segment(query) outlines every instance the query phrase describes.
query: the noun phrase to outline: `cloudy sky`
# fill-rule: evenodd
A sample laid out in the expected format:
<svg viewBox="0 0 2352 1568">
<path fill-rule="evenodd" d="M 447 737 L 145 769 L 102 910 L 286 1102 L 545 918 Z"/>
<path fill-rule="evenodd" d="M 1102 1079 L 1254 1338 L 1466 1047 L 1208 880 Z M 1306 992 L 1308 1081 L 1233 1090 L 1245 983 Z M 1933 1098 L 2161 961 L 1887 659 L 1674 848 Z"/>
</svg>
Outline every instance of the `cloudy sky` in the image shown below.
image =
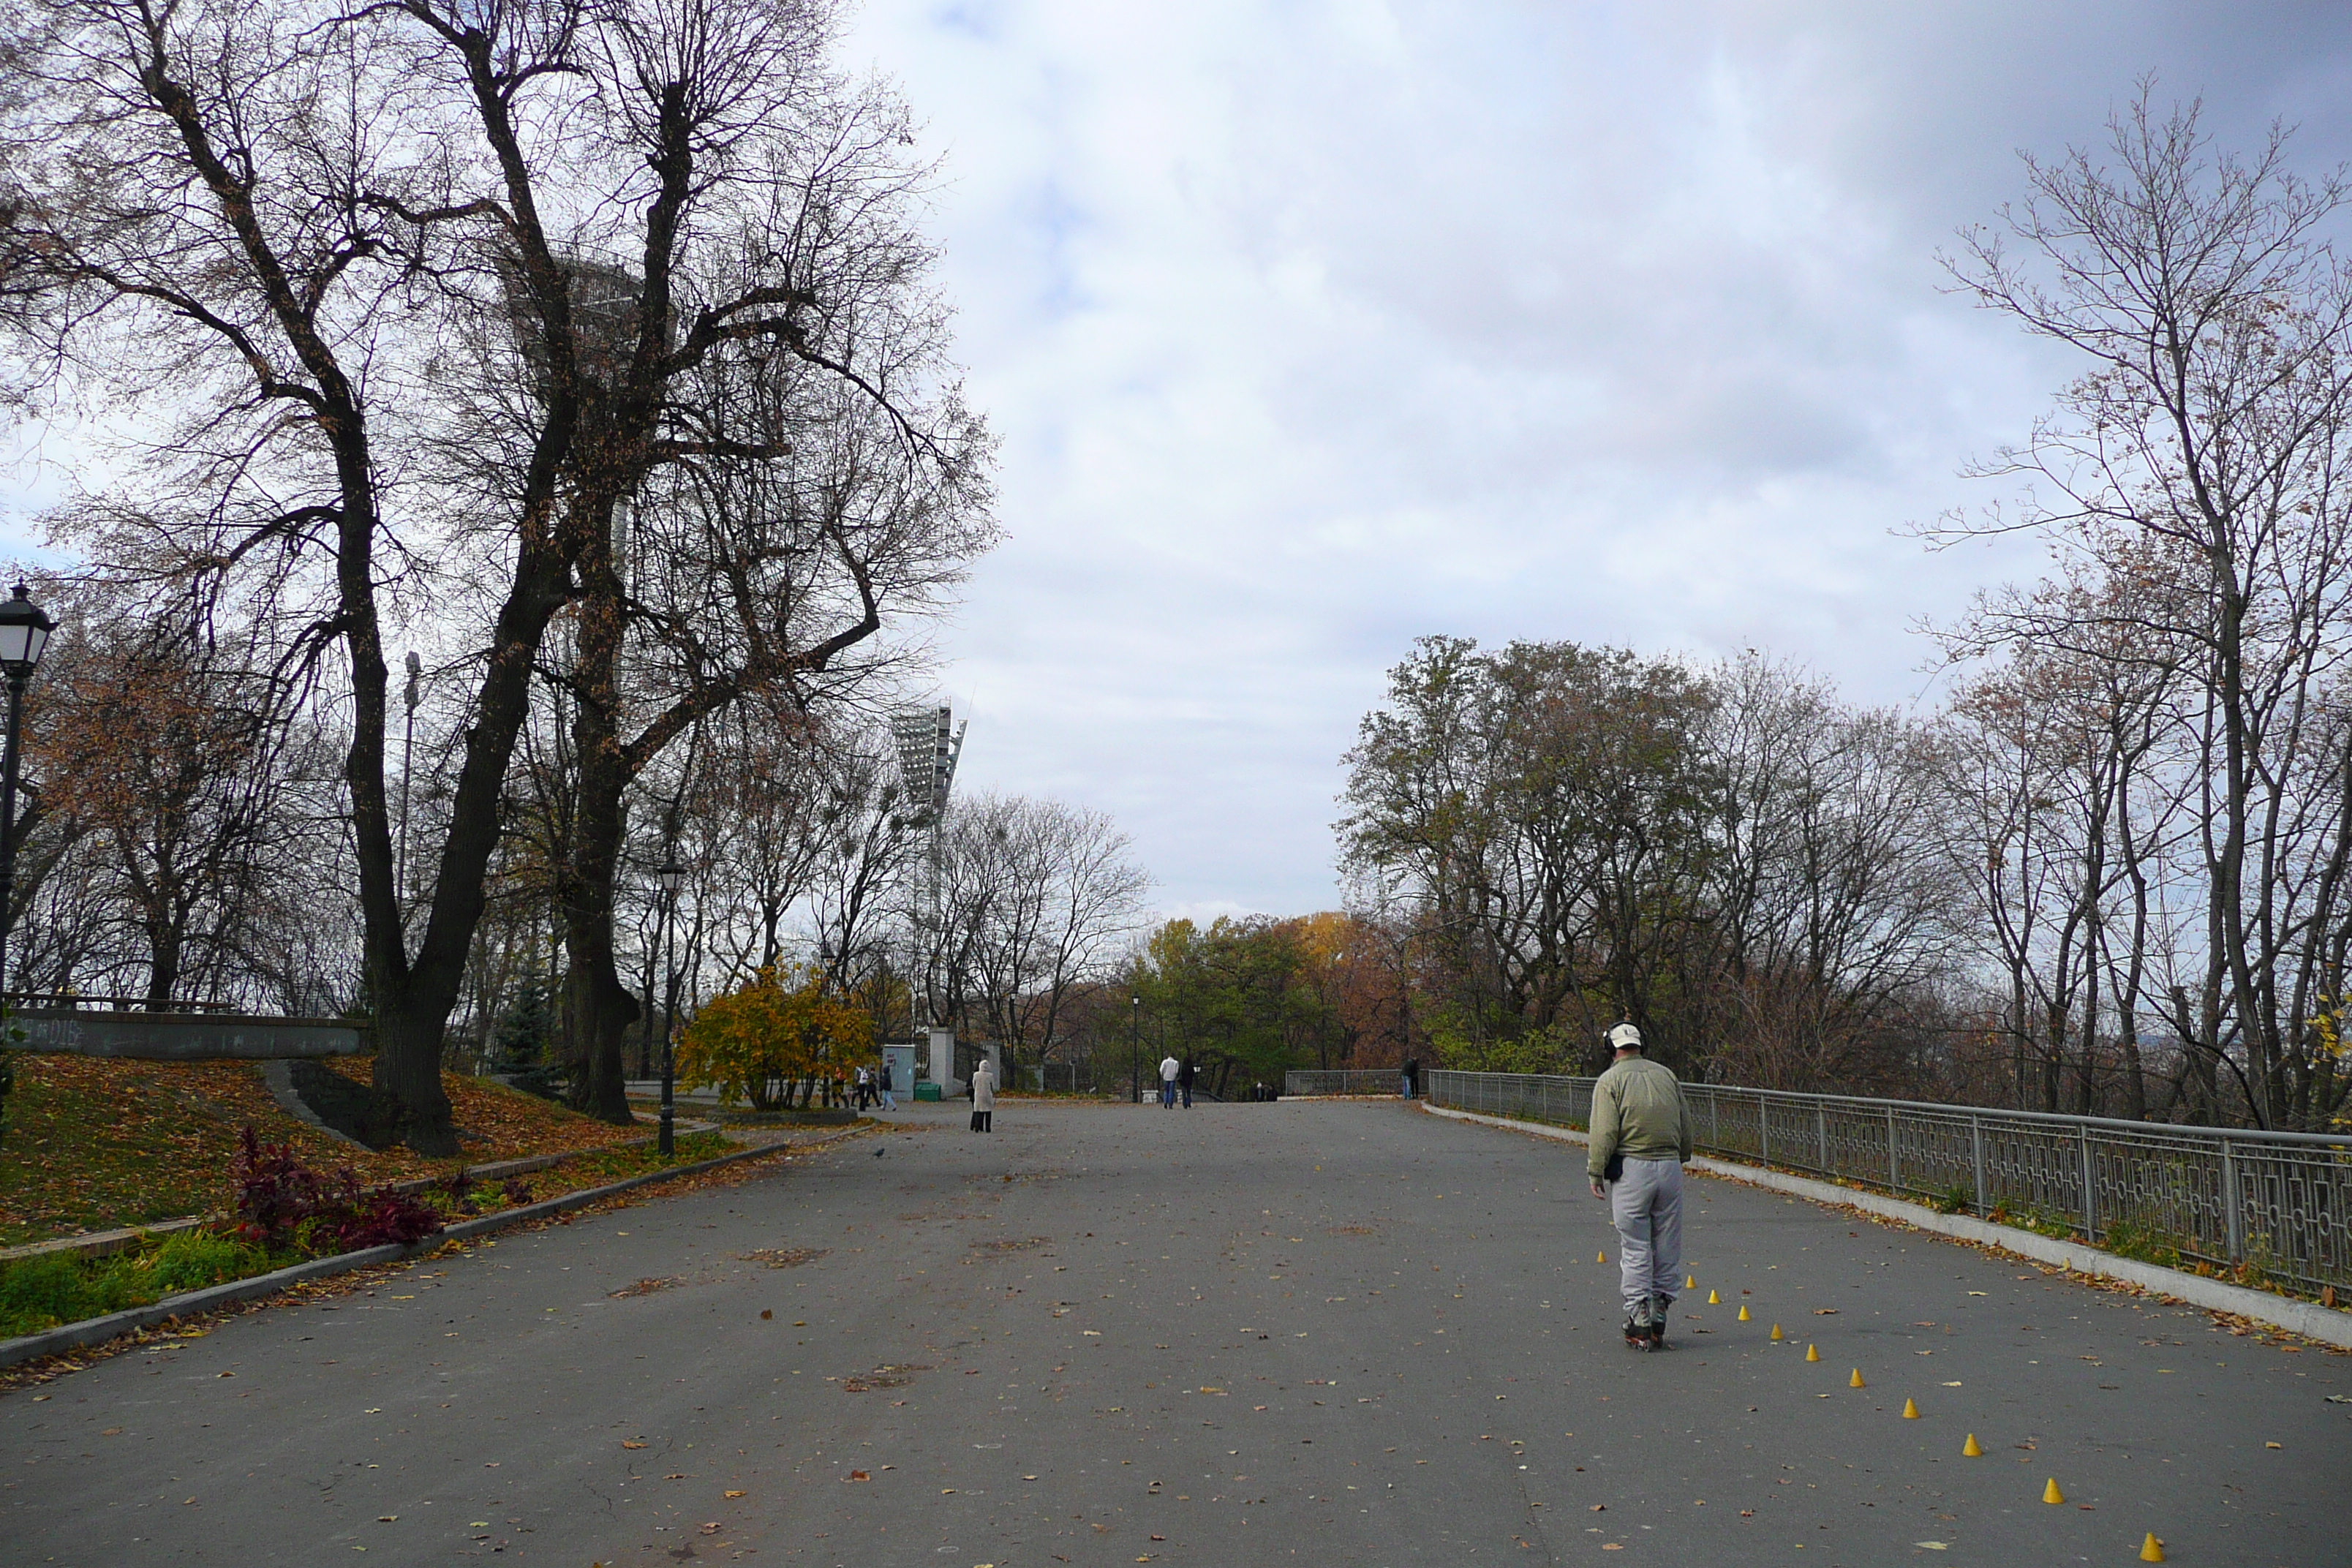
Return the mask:
<svg viewBox="0 0 2352 1568">
<path fill-rule="evenodd" d="M 1341 753 L 1414 636 L 1572 638 L 1705 658 L 1754 646 L 1807 660 L 1869 702 L 1932 701 L 1916 622 L 1952 614 L 1979 584 L 2038 569 L 2027 550 L 1925 552 L 1902 526 L 2000 498 L 1955 470 L 2021 432 L 2072 366 L 1941 289 L 1936 251 L 2021 191 L 2017 152 L 2086 142 L 2148 71 L 2165 98 L 2201 95 L 2221 140 L 2242 146 L 2278 116 L 2298 124 L 2295 163 L 2315 174 L 2352 153 L 2347 17 L 2334 7 L 2067 4 L 1485 4 L 866 0 L 847 53 L 899 81 L 949 163 L 935 216 L 972 395 L 1002 432 L 1004 546 L 980 568 L 945 647 L 944 694 L 973 719 L 961 785 L 1048 794 L 1109 811 L 1134 837 L 1170 910 L 1298 912 L 1335 902 L 1332 834 Z"/>
</svg>

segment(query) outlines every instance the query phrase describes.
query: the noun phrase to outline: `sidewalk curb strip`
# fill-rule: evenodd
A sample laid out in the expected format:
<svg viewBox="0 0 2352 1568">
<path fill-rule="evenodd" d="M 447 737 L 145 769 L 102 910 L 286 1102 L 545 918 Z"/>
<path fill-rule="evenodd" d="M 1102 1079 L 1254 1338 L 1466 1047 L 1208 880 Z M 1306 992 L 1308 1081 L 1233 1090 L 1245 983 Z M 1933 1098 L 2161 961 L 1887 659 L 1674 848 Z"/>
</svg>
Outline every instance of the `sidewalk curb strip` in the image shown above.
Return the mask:
<svg viewBox="0 0 2352 1568">
<path fill-rule="evenodd" d="M 0 1342 L 0 1368 L 94 1345 L 178 1317 L 195 1315 L 274 1293 L 298 1283 L 426 1254 L 448 1241 L 464 1241 L 520 1224 L 586 1206 L 635 1189 L 766 1156 L 803 1152 L 856 1135 L 864 1129 L 853 1128 L 808 1144 L 776 1143 L 758 1146 L 460 1222 L 412 1245 L 393 1244 L 310 1260 L 278 1270 L 169 1297 L 153 1303 Z"/>
<path fill-rule="evenodd" d="M 1874 1193 L 1731 1161 L 1696 1156 L 1687 1167 L 1828 1205 L 1853 1207 L 1958 1239 L 1987 1245 L 2074 1272 L 2115 1279 L 2202 1309 L 2242 1316 L 2340 1349 L 2352 1350 L 2352 1314 L 2167 1268 L 2113 1257 L 2076 1240 L 2065 1241 L 1965 1215 L 1944 1214 L 1928 1207 Z M 1546 1123 L 1496 1117 L 1423 1103 L 1426 1113 L 1582 1144 L 1588 1134 Z"/>
<path fill-rule="evenodd" d="M 223 1212 L 181 1216 L 84 1235 L 62 1237 L 0 1249 L 0 1263 L 64 1251 L 86 1258 L 109 1256 L 135 1247 L 142 1241 L 226 1218 Z M 476 1183 L 499 1180 L 556 1167 L 570 1161 L 615 1150 L 635 1148 L 656 1142 L 657 1132 L 611 1143 L 462 1167 L 462 1174 Z M 406 1178 L 386 1184 L 394 1191 L 414 1194 L 448 1184 L 449 1176 Z M 718 1123 L 689 1121 L 678 1123 L 675 1131 L 681 1134 L 712 1130 Z"/>
</svg>

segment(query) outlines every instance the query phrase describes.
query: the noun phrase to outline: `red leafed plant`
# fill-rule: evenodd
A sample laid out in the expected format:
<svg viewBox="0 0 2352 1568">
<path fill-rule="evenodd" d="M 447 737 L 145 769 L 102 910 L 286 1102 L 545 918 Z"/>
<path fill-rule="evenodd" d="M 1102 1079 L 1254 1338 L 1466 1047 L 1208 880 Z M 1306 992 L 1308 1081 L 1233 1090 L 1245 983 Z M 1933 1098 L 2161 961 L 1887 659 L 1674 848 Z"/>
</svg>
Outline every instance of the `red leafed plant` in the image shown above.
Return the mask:
<svg viewBox="0 0 2352 1568">
<path fill-rule="evenodd" d="M 329 1176 L 301 1163 L 289 1143 L 263 1142 L 249 1124 L 243 1129 L 232 1172 L 236 1187 L 236 1228 L 245 1238 L 269 1248 L 326 1254 L 419 1240 L 444 1228 L 442 1217 L 430 1205 L 387 1186 L 363 1190 L 355 1173 L 344 1166 Z"/>
</svg>

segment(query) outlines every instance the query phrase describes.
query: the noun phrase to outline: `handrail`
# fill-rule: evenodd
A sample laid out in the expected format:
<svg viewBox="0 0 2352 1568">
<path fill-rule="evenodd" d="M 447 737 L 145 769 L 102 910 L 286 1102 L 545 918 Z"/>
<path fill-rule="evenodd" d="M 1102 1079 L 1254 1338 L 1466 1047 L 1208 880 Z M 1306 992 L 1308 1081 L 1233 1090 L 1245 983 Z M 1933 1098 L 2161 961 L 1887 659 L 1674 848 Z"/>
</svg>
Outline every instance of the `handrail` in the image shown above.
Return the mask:
<svg viewBox="0 0 2352 1568">
<path fill-rule="evenodd" d="M 0 999 L 12 1005 L 49 1006 L 76 1011 L 87 1006 L 95 1011 L 137 1012 L 159 1014 L 238 1013 L 238 1005 L 220 1002 L 170 999 L 158 1003 L 144 997 L 110 996 L 70 992 L 37 992 L 16 991 L 0 995 Z"/>
<path fill-rule="evenodd" d="M 2151 1260 L 2218 1267 L 2252 1281 L 2271 1280 L 2315 1289 L 2352 1287 L 2352 1132 L 2284 1132 L 1686 1082 L 1682 1089 L 1696 1147 L 1713 1153 L 1863 1185 L 2121 1248 Z M 1594 1078 L 1424 1070 L 1422 1093 L 1433 1105 L 1580 1127 L 1589 1122 Z M 1325 1075 L 1293 1073 L 1289 1091 Z"/>
</svg>

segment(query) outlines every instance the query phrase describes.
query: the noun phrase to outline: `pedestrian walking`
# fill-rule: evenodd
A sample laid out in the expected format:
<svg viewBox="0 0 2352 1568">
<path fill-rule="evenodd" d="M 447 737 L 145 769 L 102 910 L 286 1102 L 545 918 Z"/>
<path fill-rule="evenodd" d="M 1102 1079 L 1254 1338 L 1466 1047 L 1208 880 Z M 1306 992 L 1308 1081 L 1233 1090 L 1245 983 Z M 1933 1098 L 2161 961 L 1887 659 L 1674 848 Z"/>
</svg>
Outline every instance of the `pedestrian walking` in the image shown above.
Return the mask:
<svg viewBox="0 0 2352 1568">
<path fill-rule="evenodd" d="M 995 1090 L 994 1076 L 988 1059 L 983 1058 L 975 1067 L 971 1082 L 972 1110 L 971 1131 L 992 1132 L 992 1111 Z"/>
<path fill-rule="evenodd" d="M 1196 1076 L 1196 1068 L 1193 1061 L 1189 1056 L 1181 1062 L 1178 1072 L 1177 1082 L 1181 1091 L 1182 1107 L 1191 1110 L 1192 1103 L 1192 1092 Z"/>
<path fill-rule="evenodd" d="M 884 1109 L 894 1112 L 898 1108 L 895 1100 L 893 1067 L 889 1058 L 886 1056 L 881 1068 L 878 1088 Z"/>
<path fill-rule="evenodd" d="M 864 1112 L 872 1101 L 873 1096 L 871 1075 L 867 1067 L 861 1065 L 856 1069 L 855 1085 L 854 1109 L 860 1113 Z"/>
<path fill-rule="evenodd" d="M 1620 1240 L 1621 1293 L 1626 1315 L 1624 1332 L 1628 1345 L 1645 1350 L 1663 1349 L 1681 1259 L 1682 1165 L 1693 1153 L 1692 1128 L 1671 1069 L 1645 1058 L 1641 1033 L 1632 1023 L 1620 1023 L 1607 1034 L 1615 1059 L 1594 1084 L 1587 1170 L 1593 1196 L 1608 1201 Z"/>
<path fill-rule="evenodd" d="M 1163 1109 L 1174 1109 L 1176 1102 L 1176 1086 L 1181 1066 L 1176 1058 L 1171 1055 L 1165 1058 L 1160 1066 L 1160 1102 Z"/>
<path fill-rule="evenodd" d="M 1408 1057 L 1403 1062 L 1402 1068 L 1402 1097 L 1411 1100 L 1418 1099 L 1420 1088 L 1420 1065 L 1417 1058 Z"/>
</svg>

